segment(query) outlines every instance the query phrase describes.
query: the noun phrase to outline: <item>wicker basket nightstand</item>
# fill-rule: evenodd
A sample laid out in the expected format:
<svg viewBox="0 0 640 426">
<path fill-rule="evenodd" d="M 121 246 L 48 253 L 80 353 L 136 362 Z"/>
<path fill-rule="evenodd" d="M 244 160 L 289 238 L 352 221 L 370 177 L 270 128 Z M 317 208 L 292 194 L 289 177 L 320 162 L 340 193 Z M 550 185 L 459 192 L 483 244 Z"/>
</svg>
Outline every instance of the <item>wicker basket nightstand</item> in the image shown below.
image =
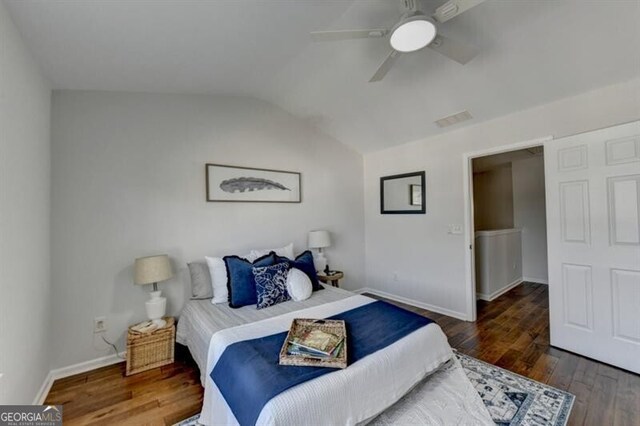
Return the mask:
<svg viewBox="0 0 640 426">
<path fill-rule="evenodd" d="M 165 317 L 166 324 L 164 327 L 148 333 L 144 333 L 138 332 L 129 327 L 127 338 L 127 351 L 126 374 L 127 376 L 151 369 L 170 364 L 174 362 L 175 341 L 175 321 L 173 317 Z"/>
</svg>

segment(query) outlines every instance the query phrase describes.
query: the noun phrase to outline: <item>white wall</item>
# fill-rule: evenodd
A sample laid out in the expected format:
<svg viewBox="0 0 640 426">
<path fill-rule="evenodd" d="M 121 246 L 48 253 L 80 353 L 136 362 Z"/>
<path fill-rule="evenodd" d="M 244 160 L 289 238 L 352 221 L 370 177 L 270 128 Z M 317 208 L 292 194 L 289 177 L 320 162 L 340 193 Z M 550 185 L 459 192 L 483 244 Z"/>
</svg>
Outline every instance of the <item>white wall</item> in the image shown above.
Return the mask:
<svg viewBox="0 0 640 426">
<path fill-rule="evenodd" d="M 49 233 L 50 193 L 50 146 L 49 142 L 50 94 L 49 84 L 41 75 L 38 67 L 24 45 L 2 2 L 0 2 L 0 274 L 0 375 L 0 404 L 31 404 L 49 370 L 50 270 Z"/>
<path fill-rule="evenodd" d="M 135 257 L 161 253 L 169 253 L 177 270 L 177 278 L 159 285 L 168 297 L 168 314 L 177 314 L 182 306 L 189 280 L 185 262 L 200 259 L 205 255 L 244 254 L 249 249 L 283 245 L 293 241 L 297 252 L 306 249 L 306 233 L 314 228 L 332 231 L 333 246 L 325 250 L 331 267 L 345 271 L 344 287 L 359 288 L 364 281 L 363 168 L 362 156 L 270 104 L 249 98 L 206 96 L 54 91 L 52 120 L 53 174 L 52 235 L 53 325 L 56 338 L 52 347 L 54 368 L 108 355 L 110 349 L 100 340 L 93 341 L 93 317 L 106 315 L 109 329 L 107 336 L 123 348 L 123 337 L 127 326 L 146 318 L 144 305 L 149 289 L 132 284 L 132 265 Z M 207 162 L 302 172 L 302 204 L 205 203 L 205 166 Z"/>
<path fill-rule="evenodd" d="M 508 163 L 489 170 L 473 174 L 474 208 L 475 231 L 501 229 L 510 229 L 514 227 L 514 202 L 512 172 L 511 164 Z"/>
<path fill-rule="evenodd" d="M 544 284 L 548 283 L 547 265 L 546 214 L 545 200 L 544 157 L 540 155 L 524 160 L 520 160 L 512 162 L 514 226 L 522 230 L 522 274 L 525 281 L 530 281 Z"/>
<path fill-rule="evenodd" d="M 640 78 L 627 83 L 607 87 L 448 133 L 385 150 L 365 155 L 365 209 L 367 286 L 433 306 L 443 312 L 466 317 L 467 307 L 466 265 L 465 258 L 466 246 L 463 234 L 447 234 L 448 224 L 464 224 L 465 215 L 463 189 L 463 154 L 551 135 L 558 137 L 640 119 Z M 423 215 L 379 215 L 379 177 L 417 170 L 426 170 L 426 197 L 427 213 Z"/>
</svg>

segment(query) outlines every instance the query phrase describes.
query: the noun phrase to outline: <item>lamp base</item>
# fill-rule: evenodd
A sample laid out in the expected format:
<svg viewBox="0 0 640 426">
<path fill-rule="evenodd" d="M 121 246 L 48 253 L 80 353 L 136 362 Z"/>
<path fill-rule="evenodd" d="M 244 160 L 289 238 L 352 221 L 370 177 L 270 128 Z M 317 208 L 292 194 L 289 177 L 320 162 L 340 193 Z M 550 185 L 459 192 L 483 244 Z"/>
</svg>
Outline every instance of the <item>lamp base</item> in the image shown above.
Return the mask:
<svg viewBox="0 0 640 426">
<path fill-rule="evenodd" d="M 154 322 L 152 323 L 158 327 L 159 328 L 164 328 L 167 322 L 163 319 L 155 319 L 151 321 Z"/>
<path fill-rule="evenodd" d="M 161 291 L 155 291 L 150 293 L 151 297 L 145 304 L 147 315 L 150 320 L 159 327 L 166 325 L 166 321 L 162 319 L 164 317 L 166 309 L 166 298 L 161 297 Z"/>
<path fill-rule="evenodd" d="M 323 272 L 327 265 L 327 260 L 323 252 L 318 252 L 314 257 L 314 265 L 317 272 Z"/>
</svg>

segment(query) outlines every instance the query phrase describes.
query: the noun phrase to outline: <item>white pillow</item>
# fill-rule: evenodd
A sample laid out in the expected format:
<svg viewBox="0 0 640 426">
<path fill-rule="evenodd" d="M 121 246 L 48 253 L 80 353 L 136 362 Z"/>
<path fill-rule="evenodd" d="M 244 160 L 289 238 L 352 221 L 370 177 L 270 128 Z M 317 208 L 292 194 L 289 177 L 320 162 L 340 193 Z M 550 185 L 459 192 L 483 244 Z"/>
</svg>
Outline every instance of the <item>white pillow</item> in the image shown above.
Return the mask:
<svg viewBox="0 0 640 426">
<path fill-rule="evenodd" d="M 288 258 L 289 260 L 295 260 L 293 250 L 293 243 L 291 243 L 281 248 L 265 249 L 257 249 L 251 250 L 250 254 L 247 256 L 247 260 L 253 262 L 257 259 L 266 255 L 273 251 L 279 256 Z"/>
<path fill-rule="evenodd" d="M 308 299 L 311 295 L 313 290 L 312 284 L 310 278 L 302 271 L 296 268 L 291 268 L 288 273 L 286 284 L 287 291 L 293 301 L 300 301 Z"/>
<path fill-rule="evenodd" d="M 228 280 L 226 266 L 223 259 L 219 257 L 205 257 L 209 269 L 212 282 L 213 296 L 211 300 L 211 304 L 228 303 L 228 293 L 227 282 Z"/>
</svg>

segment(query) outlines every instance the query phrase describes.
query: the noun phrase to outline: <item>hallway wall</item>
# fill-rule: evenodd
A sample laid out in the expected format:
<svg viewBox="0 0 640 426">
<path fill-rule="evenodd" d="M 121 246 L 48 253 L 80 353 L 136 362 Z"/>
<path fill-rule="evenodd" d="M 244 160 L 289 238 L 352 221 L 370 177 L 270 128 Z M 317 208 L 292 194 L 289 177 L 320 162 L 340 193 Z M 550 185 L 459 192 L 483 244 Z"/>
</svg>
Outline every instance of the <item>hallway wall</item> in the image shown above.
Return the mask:
<svg viewBox="0 0 640 426">
<path fill-rule="evenodd" d="M 514 227 L 522 229 L 522 271 L 524 280 L 548 285 L 547 264 L 546 210 L 545 199 L 544 161 L 543 156 L 537 156 L 529 159 L 514 161 L 512 164 Z"/>
</svg>

